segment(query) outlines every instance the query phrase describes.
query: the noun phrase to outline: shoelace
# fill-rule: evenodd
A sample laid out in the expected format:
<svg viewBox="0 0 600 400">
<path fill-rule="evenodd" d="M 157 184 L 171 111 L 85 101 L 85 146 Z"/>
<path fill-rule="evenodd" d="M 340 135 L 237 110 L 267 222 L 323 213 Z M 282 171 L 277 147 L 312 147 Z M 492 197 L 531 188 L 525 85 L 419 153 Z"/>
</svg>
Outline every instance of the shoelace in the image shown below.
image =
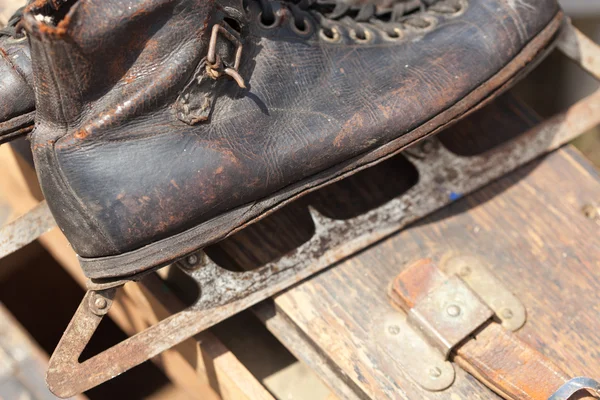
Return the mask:
<svg viewBox="0 0 600 400">
<path fill-rule="evenodd" d="M 398 37 L 398 28 L 403 28 L 407 25 L 417 28 L 427 28 L 430 23 L 423 17 L 423 13 L 428 10 L 449 14 L 459 12 L 462 6 L 460 0 L 388 0 L 387 4 L 377 6 L 372 3 L 351 5 L 341 0 L 291 0 L 284 3 L 290 10 L 294 18 L 296 26 L 300 31 L 305 31 L 305 13 L 310 13 L 317 21 L 327 36 L 332 37 L 332 29 L 335 24 L 343 24 L 348 26 L 356 32 L 359 39 L 364 39 L 365 33 L 357 23 L 365 23 L 373 25 L 382 30 L 392 37 Z M 257 0 L 262 12 L 261 19 L 263 24 L 267 26 L 272 25 L 277 20 L 270 0 Z"/>
<path fill-rule="evenodd" d="M 0 36 L 8 36 L 12 37 L 17 38 L 23 37 L 23 35 L 18 28 L 18 24 L 23 16 L 23 12 L 25 7 L 22 7 L 16 11 L 11 17 L 5 27 L 0 29 Z"/>
</svg>

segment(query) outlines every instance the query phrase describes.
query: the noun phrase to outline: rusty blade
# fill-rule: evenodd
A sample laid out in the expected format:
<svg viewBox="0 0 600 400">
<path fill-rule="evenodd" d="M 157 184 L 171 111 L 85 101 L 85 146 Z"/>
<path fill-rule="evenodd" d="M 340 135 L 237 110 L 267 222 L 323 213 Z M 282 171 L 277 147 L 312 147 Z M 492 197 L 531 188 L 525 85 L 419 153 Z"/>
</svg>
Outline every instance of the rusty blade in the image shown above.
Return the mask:
<svg viewBox="0 0 600 400">
<path fill-rule="evenodd" d="M 56 223 L 49 209 L 45 200 L 31 210 L 22 216 L 0 228 L 0 259 L 16 251 L 39 238 L 40 236 L 56 227 Z"/>
</svg>

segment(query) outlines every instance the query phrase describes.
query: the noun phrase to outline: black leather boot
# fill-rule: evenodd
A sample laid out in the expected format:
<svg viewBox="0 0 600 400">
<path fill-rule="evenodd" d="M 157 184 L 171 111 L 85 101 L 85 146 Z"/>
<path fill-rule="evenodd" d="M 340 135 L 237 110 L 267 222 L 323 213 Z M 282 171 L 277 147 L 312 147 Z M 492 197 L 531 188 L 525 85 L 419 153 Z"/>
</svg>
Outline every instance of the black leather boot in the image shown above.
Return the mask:
<svg viewBox="0 0 600 400">
<path fill-rule="evenodd" d="M 38 112 L 32 145 L 36 166 L 45 196 L 58 223 L 78 253 L 84 271 L 90 278 L 109 278 L 134 274 L 149 268 L 164 265 L 223 238 L 297 197 L 392 155 L 416 141 L 440 130 L 499 94 L 530 69 L 550 49 L 563 16 L 554 0 L 451 0 L 404 2 L 387 9 L 368 5 L 350 7 L 335 1 L 302 0 L 296 3 L 261 0 L 109 0 L 40 0 L 26 10 L 24 23 L 31 41 Z"/>
<path fill-rule="evenodd" d="M 32 130 L 35 113 L 35 96 L 31 87 L 32 81 L 31 60 L 27 39 L 18 29 L 17 25 L 20 20 L 22 10 L 19 10 L 10 20 L 5 28 L 0 29 L 0 144 L 26 134 Z"/>
</svg>

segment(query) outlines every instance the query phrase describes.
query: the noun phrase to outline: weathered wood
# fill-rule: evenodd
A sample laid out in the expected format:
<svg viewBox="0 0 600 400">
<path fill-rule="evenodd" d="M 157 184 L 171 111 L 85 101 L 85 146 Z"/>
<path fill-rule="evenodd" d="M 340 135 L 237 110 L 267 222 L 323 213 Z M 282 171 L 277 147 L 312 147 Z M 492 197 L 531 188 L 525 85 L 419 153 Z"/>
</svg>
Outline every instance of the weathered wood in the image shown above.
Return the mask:
<svg viewBox="0 0 600 400">
<path fill-rule="evenodd" d="M 174 348 L 182 360 L 174 360 L 170 362 L 179 364 L 176 367 L 178 375 L 171 378 L 183 386 L 189 385 L 193 382 L 199 380 L 211 386 L 223 400 L 252 399 L 274 399 L 267 390 L 250 373 L 218 338 L 210 332 L 203 332 L 190 339 L 185 341 Z M 135 302 L 137 312 L 145 316 L 145 323 L 136 326 L 136 330 L 140 331 L 185 307 L 157 275 L 150 275 L 139 284 L 126 284 L 124 293 Z M 193 367 L 191 377 L 189 367 Z"/>
<path fill-rule="evenodd" d="M 322 352 L 360 387 L 362 393 L 372 398 L 445 398 L 452 394 L 464 398 L 491 398 L 490 394 L 462 371 L 457 370 L 457 380 L 451 389 L 443 393 L 424 393 L 405 377 L 402 371 L 395 371 L 393 356 L 380 353 L 371 339 L 379 317 L 392 311 L 385 294 L 389 281 L 412 260 L 450 251 L 478 255 L 496 267 L 495 275 L 518 296 L 528 310 L 528 321 L 517 335 L 574 375 L 600 376 L 600 299 L 598 270 L 600 257 L 599 227 L 580 212 L 584 204 L 600 199 L 600 180 L 596 172 L 574 152 L 561 150 L 539 163 L 534 163 L 440 212 L 376 246 L 276 298 L 275 303 L 278 310 Z"/>
<path fill-rule="evenodd" d="M 23 328 L 7 309 L 0 302 L 0 399 L 23 399 L 52 400 L 56 398 L 46 387 L 44 379 L 48 362 L 48 358 L 29 336 Z M 85 400 L 87 396 L 79 395 L 72 398 L 76 400 Z"/>
<path fill-rule="evenodd" d="M 321 354 L 320 350 L 301 333 L 296 329 L 295 325 L 289 322 L 283 313 L 277 313 L 271 301 L 266 301 L 259 304 L 253 308 L 254 312 L 265 325 L 277 338 L 282 343 L 286 344 L 289 350 L 302 362 L 314 371 L 321 380 L 326 383 L 333 393 L 328 400 L 334 400 L 334 393 L 341 399 L 352 400 L 361 398 L 358 394 L 359 390 L 355 388 L 353 382 L 342 373 L 337 365 L 332 365 L 327 357 Z"/>
</svg>

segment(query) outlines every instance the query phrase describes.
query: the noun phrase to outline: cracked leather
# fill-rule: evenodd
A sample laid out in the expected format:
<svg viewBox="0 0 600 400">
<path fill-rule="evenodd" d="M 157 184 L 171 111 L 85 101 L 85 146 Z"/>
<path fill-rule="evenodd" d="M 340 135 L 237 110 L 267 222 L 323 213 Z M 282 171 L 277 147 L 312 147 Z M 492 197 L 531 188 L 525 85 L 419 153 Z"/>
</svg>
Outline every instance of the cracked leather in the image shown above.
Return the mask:
<svg viewBox="0 0 600 400">
<path fill-rule="evenodd" d="M 31 85 L 33 81 L 31 63 L 31 58 L 27 38 L 15 38 L 8 36 L 0 36 L 0 143 L 4 142 L 32 131 L 35 112 L 35 96 Z"/>
<path fill-rule="evenodd" d="M 381 146 L 417 128 L 464 98 L 508 64 L 560 12 L 555 0 L 470 0 L 463 14 L 453 16 L 430 13 L 434 27 L 425 31 L 407 30 L 403 39 L 391 40 L 372 27 L 371 43 L 356 43 L 343 28 L 339 44 L 321 39 L 315 20 L 310 20 L 311 31 L 305 36 L 292 29 L 292 16 L 281 6 L 281 25 L 270 29 L 258 24 L 259 3 L 249 0 L 245 11 L 239 2 L 215 0 L 80 0 L 37 3 L 25 12 L 25 25 L 31 41 L 38 111 L 32 147 L 41 186 L 57 222 L 81 257 L 100 257 L 121 254 L 184 231 L 209 220 L 217 221 L 208 241 L 222 238 L 227 232 L 219 228 L 218 217 L 243 205 L 251 208 L 256 201 Z M 249 88 L 243 89 L 226 77 L 206 86 L 212 97 L 207 121 L 191 124 L 178 118 L 177 99 L 196 77 L 196 70 L 206 57 L 211 27 L 228 17 L 240 23 L 243 53 L 239 72 Z M 51 25 L 34 17 L 38 14 L 61 14 L 61 20 Z M 231 57 L 231 48 L 220 39 L 222 58 Z M 248 222 L 241 217 L 237 224 Z"/>
</svg>

